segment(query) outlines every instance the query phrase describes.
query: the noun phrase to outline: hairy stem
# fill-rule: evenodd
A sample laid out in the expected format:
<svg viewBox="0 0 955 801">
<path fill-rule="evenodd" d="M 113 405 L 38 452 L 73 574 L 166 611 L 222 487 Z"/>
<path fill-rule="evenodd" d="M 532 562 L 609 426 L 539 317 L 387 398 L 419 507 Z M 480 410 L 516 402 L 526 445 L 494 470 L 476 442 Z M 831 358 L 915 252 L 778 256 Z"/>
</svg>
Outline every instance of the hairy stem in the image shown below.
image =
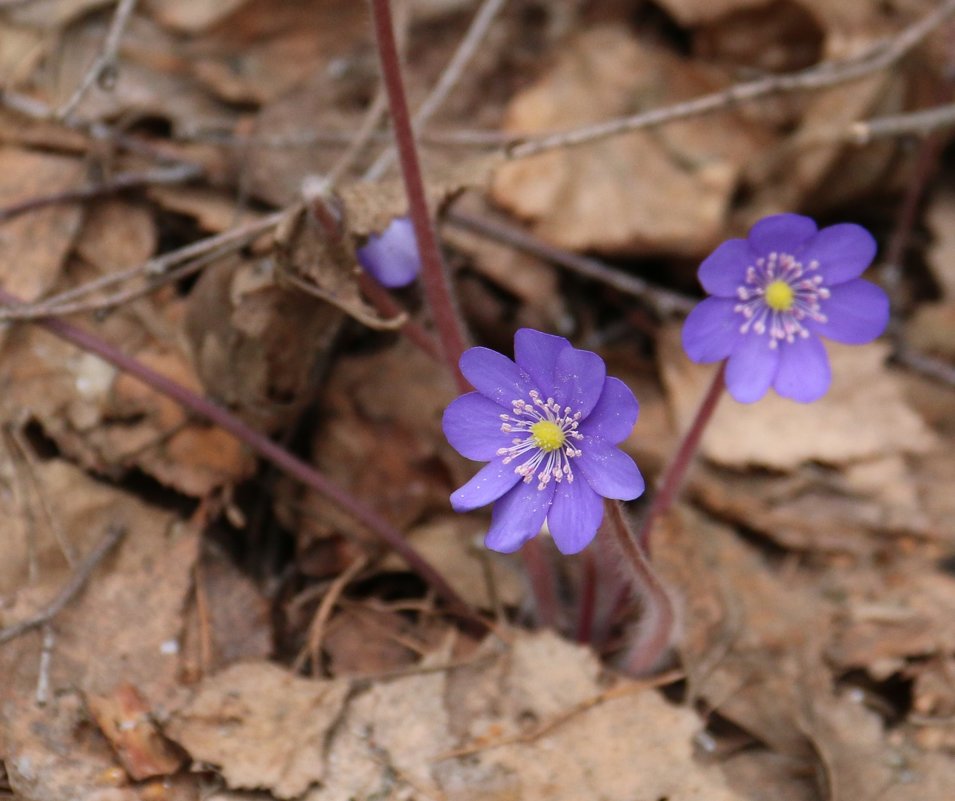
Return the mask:
<svg viewBox="0 0 955 801">
<path fill-rule="evenodd" d="M 622 657 L 621 665 L 625 671 L 633 675 L 646 675 L 659 665 L 670 644 L 674 622 L 674 616 L 672 604 L 662 584 L 654 573 L 645 553 L 631 532 L 620 502 L 608 500 L 606 504 L 609 520 L 609 528 L 623 556 L 623 563 L 630 575 L 631 586 L 641 603 L 641 617 L 636 635 Z"/>
</svg>

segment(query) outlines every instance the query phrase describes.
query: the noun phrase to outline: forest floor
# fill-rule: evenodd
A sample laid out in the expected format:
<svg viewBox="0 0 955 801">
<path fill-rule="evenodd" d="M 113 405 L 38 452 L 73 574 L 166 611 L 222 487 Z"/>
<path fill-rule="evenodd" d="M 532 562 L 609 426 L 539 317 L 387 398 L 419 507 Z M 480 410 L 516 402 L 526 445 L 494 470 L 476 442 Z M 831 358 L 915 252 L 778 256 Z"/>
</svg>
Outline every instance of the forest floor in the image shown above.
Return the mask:
<svg viewBox="0 0 955 801">
<path fill-rule="evenodd" d="M 408 208 L 393 141 L 370 4 L 353 0 L 0 0 L 0 623 L 0 796 L 37 801 L 357 800 L 512 801 L 951 801 L 955 796 L 955 160 L 948 146 L 955 121 L 955 3 L 950 0 L 410 0 L 392 3 L 410 106 L 417 111 L 422 172 L 459 313 L 470 341 L 512 355 L 515 330 L 535 327 L 597 352 L 638 397 L 641 417 L 623 447 L 646 475 L 648 492 L 625 509 L 639 523 L 717 368 L 690 363 L 679 344 L 683 318 L 702 296 L 696 268 L 715 247 L 766 215 L 788 211 L 868 227 L 880 245 L 868 277 L 889 293 L 893 317 L 885 335 L 865 346 L 831 345 L 832 388 L 821 401 L 802 405 L 771 394 L 753 405 L 722 399 L 674 505 L 652 527 L 652 563 L 676 609 L 669 650 L 652 670 L 633 671 L 625 656 L 647 608 L 619 601 L 628 581 L 603 530 L 584 553 L 562 557 L 545 534 L 511 556 L 483 548 L 490 512 L 453 513 L 448 495 L 476 472 L 443 438 L 441 413 L 460 391 L 438 345 L 433 307 L 420 283 L 387 293 L 359 272 L 355 249 Z"/>
</svg>

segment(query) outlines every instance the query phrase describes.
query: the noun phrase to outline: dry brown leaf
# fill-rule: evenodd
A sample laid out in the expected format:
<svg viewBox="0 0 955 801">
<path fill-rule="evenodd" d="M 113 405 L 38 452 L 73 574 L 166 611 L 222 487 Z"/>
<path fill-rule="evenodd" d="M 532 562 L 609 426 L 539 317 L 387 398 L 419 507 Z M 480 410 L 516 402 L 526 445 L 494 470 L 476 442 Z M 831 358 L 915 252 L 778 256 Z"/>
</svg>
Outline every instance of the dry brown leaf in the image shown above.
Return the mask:
<svg viewBox="0 0 955 801">
<path fill-rule="evenodd" d="M 333 801 L 380 796 L 385 798 L 426 797 L 463 801 L 516 799 L 570 801 L 597 796 L 608 801 L 667 798 L 671 801 L 735 801 L 742 798 L 729 790 L 717 768 L 701 766 L 692 757 L 692 738 L 700 723 L 691 711 L 670 706 L 656 693 L 634 684 L 632 691 L 619 685 L 603 700 L 599 663 L 588 650 L 546 633 L 516 635 L 510 652 L 490 644 L 472 665 L 445 672 L 427 673 L 377 683 L 351 701 L 329 747 L 326 783 L 307 794 L 306 801 Z M 449 756 L 462 746 L 470 755 Z"/>
<path fill-rule="evenodd" d="M 483 549 L 482 540 L 487 527 L 482 521 L 459 516 L 454 518 L 444 517 L 433 520 L 408 532 L 407 537 L 416 550 L 432 564 L 439 565 L 443 576 L 463 599 L 473 608 L 492 609 L 488 580 L 492 581 L 497 602 L 507 606 L 517 606 L 524 596 L 524 583 L 511 562 Z M 383 569 L 393 569 L 397 566 L 408 569 L 403 560 L 395 554 L 389 554 L 381 565 Z M 482 561 L 487 561 L 487 570 L 482 565 Z"/>
<path fill-rule="evenodd" d="M 711 22 L 731 13 L 753 8 L 759 8 L 768 5 L 772 0 L 660 0 L 660 5 L 682 25 L 689 26 L 699 25 Z"/>
<path fill-rule="evenodd" d="M 545 154 L 509 164 L 498 170 L 493 187 L 494 198 L 515 213 L 533 221 L 535 231 L 550 242 L 575 250 L 592 249 L 609 253 L 666 251 L 686 255 L 698 255 L 711 246 L 721 231 L 724 217 L 741 166 L 766 137 L 734 114 L 614 138 L 594 144 Z M 701 94 L 719 86 L 712 76 L 662 50 L 648 48 L 622 29 L 605 27 L 583 33 L 567 46 L 554 68 L 535 85 L 519 94 L 510 105 L 505 126 L 507 132 L 532 134 L 598 122 L 648 107 Z"/>
<path fill-rule="evenodd" d="M 46 29 L 59 28 L 91 10 L 101 6 L 107 5 L 107 0 L 32 0 L 28 3 L 14 3 L 10 10 L 5 10 L 5 14 L 11 19 L 20 24 Z"/>
<path fill-rule="evenodd" d="M 232 789 L 269 788 L 278 798 L 294 798 L 327 775 L 326 740 L 338 722 L 349 691 L 348 681 L 313 681 L 297 677 L 277 665 L 253 662 L 235 665 L 204 681 L 188 704 L 176 711 L 166 727 L 167 733 L 184 747 L 195 760 L 215 765 Z"/>
<path fill-rule="evenodd" d="M 68 798 L 88 801 L 199 801 L 197 782 L 190 776 L 165 777 L 160 781 L 128 786 L 123 770 L 116 765 L 108 743 L 88 721 L 86 711 L 78 693 L 72 690 L 64 690 L 56 695 L 48 706 L 41 707 L 28 697 L 4 705 L 0 713 L 0 726 L 6 737 L 5 765 L 8 778 L 17 799 L 24 801 L 63 801 Z"/>
<path fill-rule="evenodd" d="M 0 286 L 26 301 L 36 300 L 56 283 L 65 257 L 79 228 L 82 214 L 76 205 L 56 205 L 22 215 L 4 223 L 0 237 Z M 83 177 L 82 163 L 75 159 L 3 146 L 0 150 L 0 208 L 78 187 Z"/>
<path fill-rule="evenodd" d="M 955 361 L 955 299 L 939 303 L 925 303 L 920 305 L 916 312 L 906 325 L 906 344 L 919 351 L 928 352 L 950 361 Z"/>
<path fill-rule="evenodd" d="M 811 460 L 834 465 L 904 453 L 925 453 L 936 446 L 937 438 L 905 400 L 900 382 L 884 363 L 889 349 L 883 342 L 862 346 L 849 346 L 827 343 L 833 374 L 832 385 L 827 395 L 813 404 L 800 404 L 777 396 L 772 392 L 755 404 L 740 404 L 724 396 L 702 440 L 702 453 L 717 464 L 738 468 L 760 466 L 787 471 Z M 682 429 L 686 431 L 716 367 L 692 364 L 683 354 L 676 329 L 660 343 L 660 363 L 672 410 Z"/>
<path fill-rule="evenodd" d="M 192 34 L 202 32 L 229 15 L 250 0 L 146 0 L 144 7 L 163 25 Z"/>
<path fill-rule="evenodd" d="M 99 272 L 108 273 L 143 263 L 155 253 L 158 236 L 152 213 L 146 207 L 117 199 L 106 199 L 89 206 L 81 231 L 75 243 L 76 252 Z"/>
<path fill-rule="evenodd" d="M 213 233 L 220 233 L 230 228 L 248 224 L 261 219 L 262 215 L 245 208 L 235 196 L 225 195 L 220 190 L 189 186 L 153 186 L 148 189 L 149 197 L 157 202 L 164 209 L 192 217 L 203 230 Z"/>
<path fill-rule="evenodd" d="M 345 68 L 355 59 L 354 48 L 367 40 L 367 10 L 351 0 L 313 0 L 277 5 L 271 0 L 248 0 L 236 6 L 231 14 L 219 17 L 218 24 L 192 45 L 196 59 L 195 72 L 198 78 L 227 101 L 235 103 L 265 103 L 284 94 L 311 75 L 336 72 L 327 67 L 336 58 Z"/>
<path fill-rule="evenodd" d="M 46 605 L 66 582 L 71 571 L 54 536 L 57 529 L 77 559 L 90 550 L 110 526 L 123 526 L 128 532 L 120 547 L 101 564 L 83 593 L 63 610 L 54 623 L 56 634 L 49 676 L 52 693 L 67 686 L 98 694 L 110 694 L 120 682 L 131 682 L 153 704 L 168 701 L 178 693 L 179 645 L 183 610 L 192 586 L 192 572 L 198 545 L 197 533 L 167 512 L 145 505 L 129 494 L 95 481 L 68 463 L 54 460 L 35 465 L 37 486 L 48 509 L 52 526 L 36 524 L 46 517 L 36 508 L 32 522 L 9 498 L 3 511 L 6 531 L 14 536 L 5 539 L 5 562 L 11 566 L 11 577 L 21 579 L 10 604 L 2 610 L 0 625 L 6 626 L 33 614 Z M 34 632 L 0 648 L 0 672 L 4 677 L 2 693 L 29 695 L 35 691 L 40 654 L 40 638 Z M 31 538 L 41 572 L 35 583 L 27 582 Z"/>
<path fill-rule="evenodd" d="M 428 509 L 447 510 L 449 488 L 445 483 L 443 462 L 461 465 L 439 433 L 442 413 L 455 394 L 444 367 L 403 339 L 377 353 L 342 356 L 324 388 L 323 415 L 315 435 L 315 460 L 324 474 L 357 497 L 364 498 L 402 530 L 421 519 Z M 296 524 L 303 542 L 335 532 L 355 532 L 355 521 L 310 491 L 304 496 L 301 521 Z"/>
<path fill-rule="evenodd" d="M 280 429 L 296 418 L 305 403 L 311 399 L 316 375 L 329 356 L 332 344 L 341 327 L 343 315 L 339 309 L 309 296 L 297 289 L 276 286 L 271 262 L 232 259 L 213 265 L 203 273 L 188 300 L 185 327 L 197 371 L 207 391 L 257 427 L 266 430 Z"/>
<path fill-rule="evenodd" d="M 196 569 L 197 602 L 190 605 L 184 621 L 181 649 L 184 676 L 199 676 L 215 672 L 235 662 L 266 659 L 272 654 L 273 636 L 270 604 L 252 580 L 242 573 L 229 556 L 211 544 L 206 542 L 201 560 Z M 199 609 L 199 592 L 202 599 L 202 614 Z"/>
</svg>

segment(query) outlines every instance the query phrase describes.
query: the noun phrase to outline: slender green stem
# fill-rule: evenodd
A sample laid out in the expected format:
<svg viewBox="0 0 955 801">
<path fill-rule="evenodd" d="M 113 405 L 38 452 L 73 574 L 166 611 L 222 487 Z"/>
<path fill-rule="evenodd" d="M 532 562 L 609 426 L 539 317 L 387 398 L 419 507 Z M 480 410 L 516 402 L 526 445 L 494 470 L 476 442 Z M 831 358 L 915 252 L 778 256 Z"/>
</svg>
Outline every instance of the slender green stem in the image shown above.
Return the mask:
<svg viewBox="0 0 955 801">
<path fill-rule="evenodd" d="M 673 502 L 696 452 L 704 430 L 711 419 L 722 396 L 725 385 L 725 362 L 722 361 L 696 413 L 690 428 L 684 437 L 675 456 L 666 469 L 661 482 L 643 522 L 638 539 L 641 547 L 649 554 L 652 530 L 658 518 L 669 510 Z"/>
<path fill-rule="evenodd" d="M 408 202 L 409 212 L 416 236 L 422 267 L 421 278 L 424 291 L 441 342 L 444 359 L 462 391 L 471 390 L 457 365 L 465 347 L 465 336 L 453 299 L 448 276 L 444 266 L 432 218 L 428 209 L 427 198 L 405 90 L 389 0 L 371 0 L 373 19 L 382 75 L 388 98 L 393 130 Z"/>
<path fill-rule="evenodd" d="M 629 570 L 632 588 L 640 600 L 641 616 L 635 637 L 620 660 L 623 669 L 633 675 L 645 675 L 658 667 L 670 644 L 674 623 L 674 614 L 672 604 L 662 584 L 654 573 L 645 553 L 631 531 L 620 502 L 608 500 L 606 504 L 609 521 L 608 528 L 614 537 L 623 556 L 622 564 Z"/>
<path fill-rule="evenodd" d="M 62 320 L 52 318 L 39 320 L 39 324 L 57 336 L 97 356 L 178 403 L 190 411 L 229 432 L 252 450 L 307 486 L 324 496 L 366 526 L 398 554 L 446 601 L 453 612 L 472 621 L 480 619 L 437 570 L 405 540 L 404 536 L 382 517 L 315 469 L 246 424 L 227 410 L 146 366 L 90 332 Z M 0 303 L 15 305 L 22 301 L 0 289 Z"/>
</svg>

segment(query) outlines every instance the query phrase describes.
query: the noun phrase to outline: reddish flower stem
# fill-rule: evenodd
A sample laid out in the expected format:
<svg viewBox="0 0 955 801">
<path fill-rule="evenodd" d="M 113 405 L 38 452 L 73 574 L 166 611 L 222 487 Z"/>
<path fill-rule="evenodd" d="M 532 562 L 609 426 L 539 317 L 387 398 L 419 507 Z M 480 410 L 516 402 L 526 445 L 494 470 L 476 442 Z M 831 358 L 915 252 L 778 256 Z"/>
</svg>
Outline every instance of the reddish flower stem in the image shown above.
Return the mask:
<svg viewBox="0 0 955 801">
<path fill-rule="evenodd" d="M 593 628 L 596 604 L 597 590 L 597 564 L 592 545 L 584 550 L 581 554 L 581 568 L 577 626 L 575 635 L 578 643 L 590 643 L 593 638 Z"/>
<path fill-rule="evenodd" d="M 389 0 L 371 0 L 376 39 L 383 80 L 388 98 L 393 130 L 407 197 L 410 217 L 413 224 L 421 261 L 421 278 L 424 291 L 441 343 L 444 358 L 461 391 L 470 391 L 470 387 L 460 372 L 458 362 L 465 348 L 465 336 L 453 300 L 448 277 L 444 266 L 428 204 L 405 90 Z"/>
<path fill-rule="evenodd" d="M 312 467 L 252 428 L 223 408 L 130 357 L 90 332 L 59 319 L 41 319 L 37 323 L 57 336 L 101 358 L 121 371 L 134 377 L 153 389 L 170 398 L 198 416 L 229 432 L 255 452 L 307 486 L 326 497 L 368 528 L 397 553 L 446 601 L 452 612 L 470 621 L 481 621 L 436 569 L 407 542 L 401 533 L 383 518 Z M 0 303 L 15 305 L 23 301 L 0 289 Z"/>
<path fill-rule="evenodd" d="M 725 385 L 725 360 L 720 365 L 703 400 L 698 408 L 691 426 L 684 437 L 675 456 L 666 469 L 661 482 L 642 524 L 638 539 L 640 545 L 649 555 L 651 534 L 657 519 L 668 511 L 673 502 L 696 452 L 703 433 L 713 414 L 723 393 Z"/>
<path fill-rule="evenodd" d="M 537 536 L 525 543 L 521 550 L 521 554 L 529 581 L 536 608 L 538 624 L 544 628 L 556 629 L 559 621 L 559 603 L 557 598 L 553 567 Z"/>
<path fill-rule="evenodd" d="M 664 587 L 657 577 L 638 541 L 634 538 L 619 501 L 607 500 L 606 505 L 609 521 L 609 528 L 615 539 L 624 558 L 623 563 L 629 570 L 632 588 L 638 596 L 641 606 L 641 616 L 635 637 L 622 658 L 621 667 L 632 675 L 645 675 L 659 665 L 670 643 L 674 621 L 673 607 Z"/>
</svg>

